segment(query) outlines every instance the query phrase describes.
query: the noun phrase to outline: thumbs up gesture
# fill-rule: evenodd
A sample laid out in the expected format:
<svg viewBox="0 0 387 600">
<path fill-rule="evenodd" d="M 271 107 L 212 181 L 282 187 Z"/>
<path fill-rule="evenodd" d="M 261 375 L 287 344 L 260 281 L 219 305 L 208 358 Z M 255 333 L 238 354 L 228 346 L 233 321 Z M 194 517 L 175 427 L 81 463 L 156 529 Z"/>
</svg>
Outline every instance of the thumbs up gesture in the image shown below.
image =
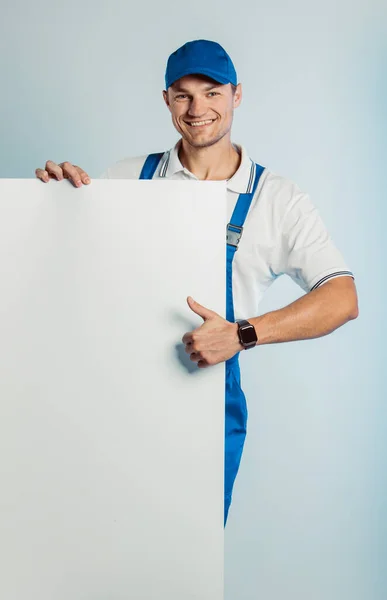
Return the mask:
<svg viewBox="0 0 387 600">
<path fill-rule="evenodd" d="M 201 305 L 189 296 L 187 300 L 188 305 L 193 312 L 201 317 L 204 321 L 202 325 L 191 332 L 186 332 L 181 341 L 185 344 L 185 351 L 189 354 L 191 361 L 196 362 L 199 368 L 205 368 L 228 360 L 243 348 L 239 341 L 237 324 L 229 322 L 215 312 Z"/>
</svg>

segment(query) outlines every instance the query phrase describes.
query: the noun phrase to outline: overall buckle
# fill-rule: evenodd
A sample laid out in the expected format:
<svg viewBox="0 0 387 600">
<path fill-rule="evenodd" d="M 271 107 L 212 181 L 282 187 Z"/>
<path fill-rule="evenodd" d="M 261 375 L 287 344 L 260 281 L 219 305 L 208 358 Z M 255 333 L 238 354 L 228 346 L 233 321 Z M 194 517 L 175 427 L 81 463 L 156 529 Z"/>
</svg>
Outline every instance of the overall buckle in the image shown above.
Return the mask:
<svg viewBox="0 0 387 600">
<path fill-rule="evenodd" d="M 227 226 L 227 233 L 226 238 L 227 244 L 232 246 L 236 248 L 236 250 L 238 249 L 238 245 L 242 236 L 243 228 L 242 226 L 232 225 L 234 224 L 229 223 Z"/>
</svg>

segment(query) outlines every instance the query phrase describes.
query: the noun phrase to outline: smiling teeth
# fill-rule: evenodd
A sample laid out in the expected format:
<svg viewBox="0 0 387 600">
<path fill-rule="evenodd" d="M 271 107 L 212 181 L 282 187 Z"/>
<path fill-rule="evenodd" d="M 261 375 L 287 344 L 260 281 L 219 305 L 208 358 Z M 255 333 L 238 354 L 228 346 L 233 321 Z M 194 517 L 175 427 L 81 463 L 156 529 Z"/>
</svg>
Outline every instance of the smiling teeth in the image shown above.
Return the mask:
<svg viewBox="0 0 387 600">
<path fill-rule="evenodd" d="M 205 121 L 195 122 L 191 122 L 190 125 L 195 127 L 204 125 L 209 124 L 213 122 L 212 120 L 207 120 Z"/>
</svg>

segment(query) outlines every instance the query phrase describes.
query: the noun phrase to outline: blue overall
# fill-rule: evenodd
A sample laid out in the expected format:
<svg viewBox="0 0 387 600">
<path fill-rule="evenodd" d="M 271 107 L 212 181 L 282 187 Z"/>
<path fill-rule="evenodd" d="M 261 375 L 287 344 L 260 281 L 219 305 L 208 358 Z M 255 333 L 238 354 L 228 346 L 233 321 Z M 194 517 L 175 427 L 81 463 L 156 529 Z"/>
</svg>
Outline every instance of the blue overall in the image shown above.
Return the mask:
<svg viewBox="0 0 387 600">
<path fill-rule="evenodd" d="M 231 502 L 233 485 L 239 468 L 246 435 L 247 415 L 247 409 L 246 400 L 240 384 L 239 352 L 226 362 L 225 395 L 225 461 L 224 484 L 224 525 L 226 525 L 228 513 Z M 255 179 L 250 193 L 240 194 L 232 215 L 231 222 L 227 227 L 227 258 L 226 291 L 226 319 L 231 322 L 235 322 L 232 286 L 232 263 L 243 229 L 244 222 L 257 187 L 259 180 L 264 168 L 259 165 L 255 165 Z M 140 179 L 152 179 L 163 153 L 158 154 L 152 154 L 147 157 L 140 175 Z"/>
</svg>

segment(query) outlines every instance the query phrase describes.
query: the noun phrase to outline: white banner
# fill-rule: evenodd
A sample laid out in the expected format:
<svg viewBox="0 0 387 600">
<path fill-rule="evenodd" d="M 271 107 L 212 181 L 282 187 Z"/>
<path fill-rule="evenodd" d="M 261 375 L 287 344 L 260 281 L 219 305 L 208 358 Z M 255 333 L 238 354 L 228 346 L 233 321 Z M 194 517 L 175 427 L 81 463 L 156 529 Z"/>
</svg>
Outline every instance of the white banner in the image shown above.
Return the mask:
<svg viewBox="0 0 387 600">
<path fill-rule="evenodd" d="M 191 312 L 186 303 L 187 295 L 225 316 L 225 258 L 226 196 L 224 183 L 204 182 L 101 180 L 79 190 L 67 182 L 43 184 L 35 180 L 0 180 L 0 598 L 10 600 L 221 600 L 223 596 L 223 500 L 224 364 L 200 370 L 190 362 L 180 341 L 184 333 L 202 324 L 202 319 Z"/>
</svg>

